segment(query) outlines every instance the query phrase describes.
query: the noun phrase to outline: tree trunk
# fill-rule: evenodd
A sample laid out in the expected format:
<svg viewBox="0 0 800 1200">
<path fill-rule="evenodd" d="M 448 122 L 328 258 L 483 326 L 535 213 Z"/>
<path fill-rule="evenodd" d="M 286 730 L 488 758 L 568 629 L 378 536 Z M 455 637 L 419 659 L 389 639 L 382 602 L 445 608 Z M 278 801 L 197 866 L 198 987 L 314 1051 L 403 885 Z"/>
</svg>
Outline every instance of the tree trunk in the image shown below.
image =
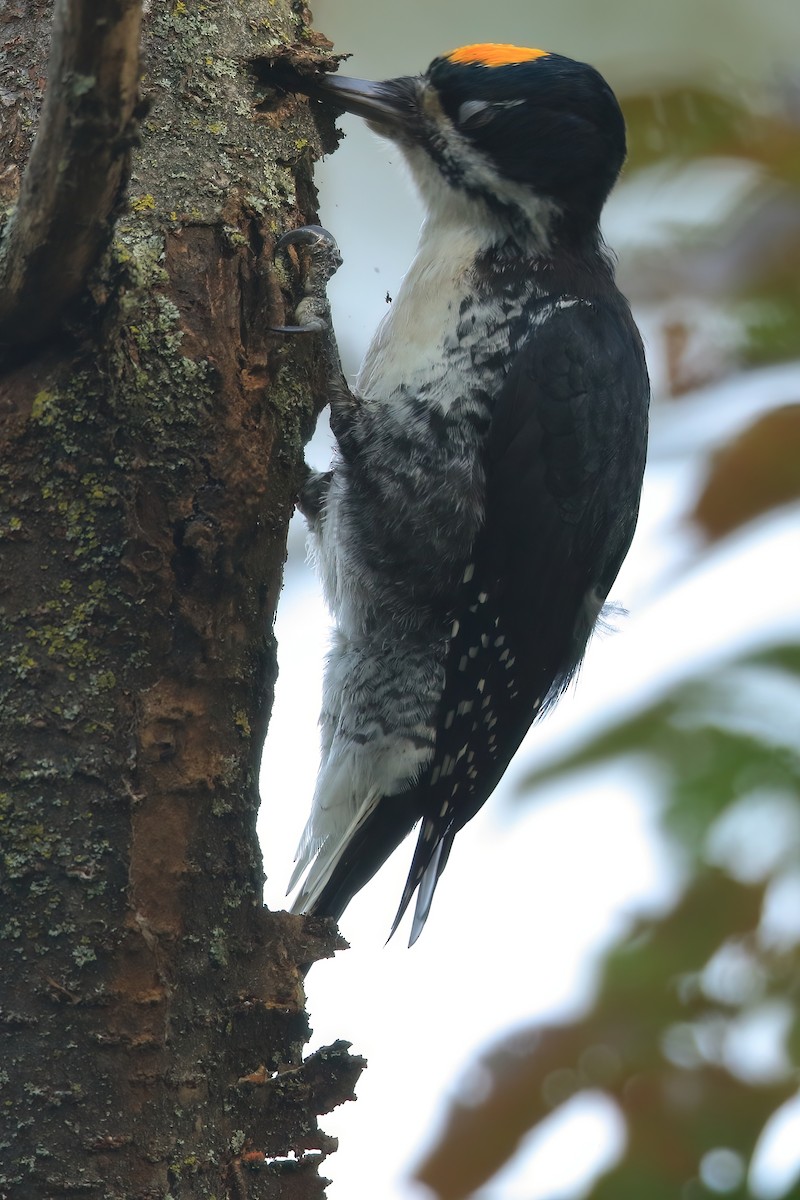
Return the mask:
<svg viewBox="0 0 800 1200">
<path fill-rule="evenodd" d="M 74 302 L 38 333 L 36 310 L 6 338 L 6 369 L 0 381 L 0 975 L 0 1197 L 319 1197 L 324 1189 L 316 1169 L 334 1142 L 317 1128 L 317 1116 L 349 1097 L 362 1064 L 341 1043 L 302 1060 L 309 1031 L 304 1006 L 303 971 L 339 944 L 330 923 L 266 912 L 261 903 L 262 864 L 255 833 L 258 767 L 277 668 L 272 626 L 303 445 L 323 401 L 321 364 L 313 344 L 282 341 L 268 330 L 284 320 L 293 280 L 281 288 L 270 250 L 280 230 L 315 219 L 311 169 L 322 143 L 305 104 L 290 96 L 261 105 L 243 63 L 280 46 L 298 62 L 326 55 L 302 4 L 279 0 L 154 3 L 145 24 L 140 144 L 133 152 L 128 201 L 107 224 L 106 249 Z M 12 2 L 0 21 L 5 48 L 2 198 L 15 202 L 47 73 L 49 5 Z M 61 253 L 82 235 L 77 217 L 52 245 L 52 279 L 40 253 L 42 314 L 63 282 Z M 102 73 L 65 73 L 60 84 L 90 97 Z M 115 152 L 124 185 L 133 132 L 129 121 Z M 69 172 L 71 147 L 63 145 L 59 172 Z M 108 2 L 103 22 L 125 4 Z"/>
</svg>

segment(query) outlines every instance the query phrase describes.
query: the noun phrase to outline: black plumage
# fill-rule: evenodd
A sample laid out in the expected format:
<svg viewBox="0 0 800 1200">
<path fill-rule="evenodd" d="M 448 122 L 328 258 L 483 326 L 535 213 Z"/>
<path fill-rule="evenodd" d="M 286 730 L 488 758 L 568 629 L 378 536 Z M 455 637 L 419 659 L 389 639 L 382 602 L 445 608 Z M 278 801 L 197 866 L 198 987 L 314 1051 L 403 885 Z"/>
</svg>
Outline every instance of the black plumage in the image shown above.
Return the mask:
<svg viewBox="0 0 800 1200">
<path fill-rule="evenodd" d="M 454 631 L 449 642 L 443 694 L 437 720 L 435 757 L 418 784 L 424 821 L 394 927 L 432 863 L 428 903 L 415 919 L 412 940 L 419 935 L 455 835 L 477 812 L 497 785 L 533 720 L 560 696 L 576 672 L 606 597 L 627 552 L 635 530 L 646 448 L 646 422 L 641 419 L 641 395 L 647 391 L 647 374 L 641 344 L 625 301 L 614 292 L 604 300 L 566 301 L 523 347 L 513 364 L 495 404 L 485 446 L 486 516 L 454 607 Z"/>
</svg>

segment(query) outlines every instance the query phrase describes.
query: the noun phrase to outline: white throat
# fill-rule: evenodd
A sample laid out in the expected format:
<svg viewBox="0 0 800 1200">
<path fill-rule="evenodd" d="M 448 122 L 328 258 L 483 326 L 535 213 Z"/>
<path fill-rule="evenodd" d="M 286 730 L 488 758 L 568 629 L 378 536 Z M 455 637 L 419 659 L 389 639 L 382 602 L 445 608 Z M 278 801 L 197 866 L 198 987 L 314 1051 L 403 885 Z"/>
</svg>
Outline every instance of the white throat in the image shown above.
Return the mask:
<svg viewBox="0 0 800 1200">
<path fill-rule="evenodd" d="M 474 301 L 476 292 L 475 263 L 494 246 L 503 245 L 512 230 L 479 201 L 446 186 L 439 177 L 438 186 L 432 189 L 415 256 L 390 308 L 379 325 L 367 351 L 355 384 L 358 395 L 379 400 L 418 394 L 436 378 L 455 366 L 454 353 L 467 351 L 469 343 L 458 336 L 462 301 Z M 543 249 L 538 237 L 532 233 L 520 251 L 534 259 Z M 453 389 L 438 385 L 434 390 L 439 398 Z M 491 306 L 480 315 L 488 320 L 493 316 Z M 475 337 L 481 336 L 481 325 L 475 327 Z"/>
</svg>

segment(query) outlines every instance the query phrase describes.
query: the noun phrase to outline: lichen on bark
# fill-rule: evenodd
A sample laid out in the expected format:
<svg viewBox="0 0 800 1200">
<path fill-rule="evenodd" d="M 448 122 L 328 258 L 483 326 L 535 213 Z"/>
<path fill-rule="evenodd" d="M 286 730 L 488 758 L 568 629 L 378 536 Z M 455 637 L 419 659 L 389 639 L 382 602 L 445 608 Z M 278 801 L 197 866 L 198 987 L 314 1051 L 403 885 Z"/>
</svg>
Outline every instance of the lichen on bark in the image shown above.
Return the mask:
<svg viewBox="0 0 800 1200">
<path fill-rule="evenodd" d="M 54 336 L 7 369 L 0 380 L 0 681 L 0 952 L 2 956 L 0 1193 L 13 1197 L 315 1197 L 323 1192 L 317 1165 L 335 1142 L 318 1129 L 316 1116 L 349 1096 L 362 1063 L 341 1044 L 303 1061 L 308 1029 L 302 981 L 308 965 L 340 944 L 328 923 L 266 912 L 261 905 L 261 861 L 255 834 L 258 765 L 277 667 L 272 625 L 303 446 L 325 397 L 314 345 L 286 345 L 268 331 L 282 320 L 292 283 L 275 272 L 270 249 L 280 230 L 316 217 L 311 169 L 323 146 L 304 104 L 288 96 L 260 110 L 245 61 L 279 44 L 299 57 L 329 54 L 301 4 L 221 0 L 212 7 L 182 1 L 153 7 L 146 24 L 142 93 L 148 100 L 128 193 L 87 289 Z M 47 6 L 34 3 L 6 18 L 5 79 L 15 81 L 9 140 L 22 168 L 45 61 Z"/>
</svg>

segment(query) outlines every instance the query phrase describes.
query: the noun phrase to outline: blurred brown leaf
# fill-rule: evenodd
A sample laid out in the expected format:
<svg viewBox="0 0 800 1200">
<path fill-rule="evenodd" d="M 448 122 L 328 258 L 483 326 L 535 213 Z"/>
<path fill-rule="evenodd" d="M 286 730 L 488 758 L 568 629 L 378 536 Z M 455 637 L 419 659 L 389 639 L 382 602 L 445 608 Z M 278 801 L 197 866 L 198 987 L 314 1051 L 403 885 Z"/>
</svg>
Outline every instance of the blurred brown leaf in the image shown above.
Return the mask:
<svg viewBox="0 0 800 1200">
<path fill-rule="evenodd" d="M 702 492 L 695 504 L 691 517 L 700 526 L 709 540 L 717 540 L 762 513 L 800 497 L 800 403 L 767 412 L 717 454 Z"/>
</svg>

